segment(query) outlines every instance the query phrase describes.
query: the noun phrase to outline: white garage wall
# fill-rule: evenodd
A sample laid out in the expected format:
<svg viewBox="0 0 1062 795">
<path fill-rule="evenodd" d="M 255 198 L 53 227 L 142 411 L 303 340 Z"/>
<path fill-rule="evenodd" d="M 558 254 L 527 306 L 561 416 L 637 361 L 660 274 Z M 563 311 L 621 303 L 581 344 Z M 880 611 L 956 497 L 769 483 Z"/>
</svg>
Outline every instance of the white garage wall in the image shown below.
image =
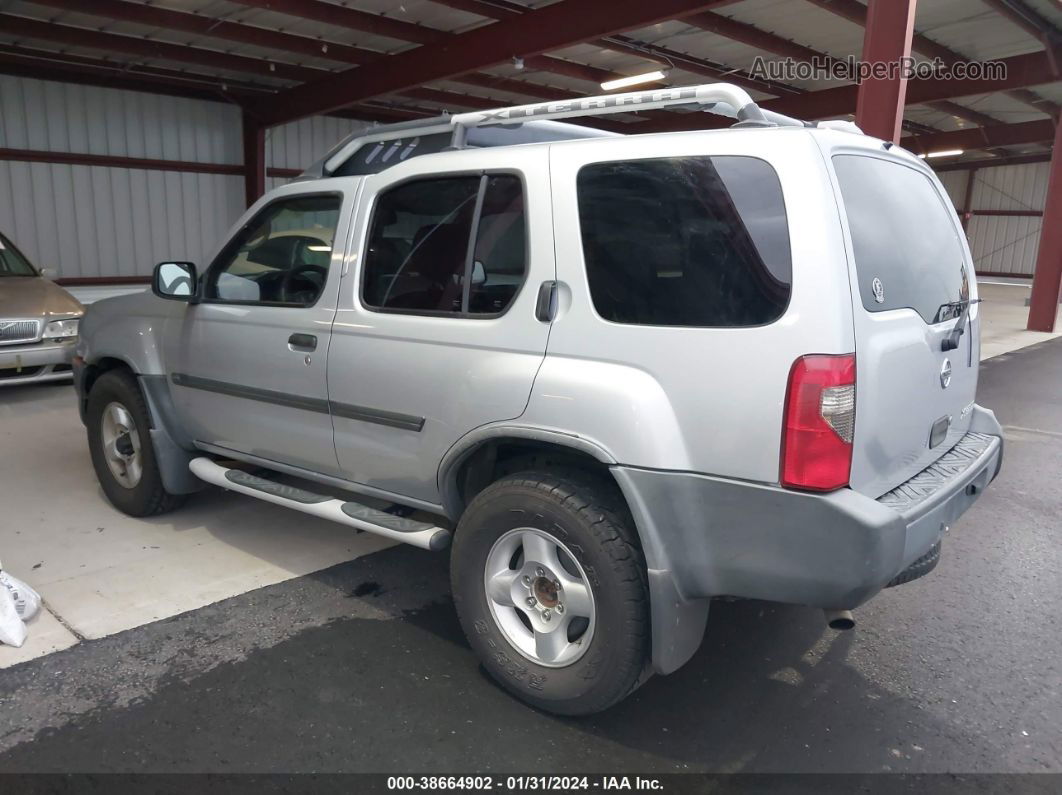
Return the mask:
<svg viewBox="0 0 1062 795">
<path fill-rule="evenodd" d="M 967 233 L 977 272 L 1004 273 L 1031 276 L 1034 272 L 1043 217 L 1003 216 L 975 216 L 968 221 Z M 984 168 L 976 170 L 970 208 L 976 210 L 1033 210 L 1042 212 L 1045 205 L 1050 164 L 1046 162 Z M 958 212 L 962 213 L 969 171 L 949 171 L 939 175 Z"/>
<path fill-rule="evenodd" d="M 0 160 L 0 228 L 39 266 L 55 268 L 62 278 L 99 278 L 149 275 L 155 263 L 166 258 L 205 262 L 246 207 L 243 176 Z M 225 103 L 0 75 L 0 148 L 183 161 L 241 166 L 243 161 L 240 109 Z M 267 131 L 266 166 L 302 170 L 362 123 L 328 117 L 314 117 Z M 269 177 L 266 188 L 288 181 Z"/>
<path fill-rule="evenodd" d="M 61 277 L 70 278 L 149 275 L 155 263 L 165 259 L 203 261 L 244 207 L 244 184 L 243 177 L 90 166 L 0 161 L 0 227 L 38 266 L 56 269 Z"/>
<path fill-rule="evenodd" d="M 277 168 L 304 169 L 320 158 L 340 140 L 353 132 L 371 126 L 365 123 L 341 118 L 316 116 L 269 129 L 266 134 L 266 158 L 268 166 Z"/>
</svg>

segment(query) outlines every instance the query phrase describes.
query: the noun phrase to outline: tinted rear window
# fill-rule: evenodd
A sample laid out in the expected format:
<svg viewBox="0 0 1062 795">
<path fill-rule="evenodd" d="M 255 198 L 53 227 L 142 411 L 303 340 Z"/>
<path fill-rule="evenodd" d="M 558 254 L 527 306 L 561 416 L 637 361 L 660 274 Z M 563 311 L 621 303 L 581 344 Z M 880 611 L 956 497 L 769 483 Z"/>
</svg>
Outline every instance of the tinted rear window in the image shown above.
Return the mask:
<svg viewBox="0 0 1062 795">
<path fill-rule="evenodd" d="M 764 161 L 748 156 L 666 158 L 602 163 L 582 167 L 577 182 L 582 241 L 592 302 L 600 317 L 613 322 L 646 325 L 724 327 L 764 325 L 780 317 L 789 301 L 791 281 L 791 260 L 789 234 L 780 183 L 774 169 Z"/>
<path fill-rule="evenodd" d="M 969 296 L 963 251 L 952 216 L 927 176 L 907 166 L 877 158 L 853 155 L 840 155 L 833 158 L 843 198 L 851 235 L 862 303 L 867 310 L 875 312 L 904 308 L 914 309 L 929 324 L 953 317 L 954 309 L 941 307 Z"/>
</svg>

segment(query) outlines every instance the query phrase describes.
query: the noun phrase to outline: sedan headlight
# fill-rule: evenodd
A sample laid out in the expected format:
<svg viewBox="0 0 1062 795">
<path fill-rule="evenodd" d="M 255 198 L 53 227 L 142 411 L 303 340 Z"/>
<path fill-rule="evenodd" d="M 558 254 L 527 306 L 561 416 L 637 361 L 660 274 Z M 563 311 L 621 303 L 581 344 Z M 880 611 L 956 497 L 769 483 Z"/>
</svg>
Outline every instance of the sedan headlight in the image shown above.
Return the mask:
<svg viewBox="0 0 1062 795">
<path fill-rule="evenodd" d="M 45 326 L 43 334 L 43 339 L 53 339 L 76 338 L 78 335 L 79 318 L 50 321 Z"/>
</svg>

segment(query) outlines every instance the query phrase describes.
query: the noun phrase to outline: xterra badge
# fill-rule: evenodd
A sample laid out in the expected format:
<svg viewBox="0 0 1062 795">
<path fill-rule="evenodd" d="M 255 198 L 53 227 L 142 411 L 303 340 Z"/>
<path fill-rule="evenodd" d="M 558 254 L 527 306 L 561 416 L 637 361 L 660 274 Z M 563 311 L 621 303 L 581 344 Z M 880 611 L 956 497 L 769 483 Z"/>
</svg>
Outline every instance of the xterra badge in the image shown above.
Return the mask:
<svg viewBox="0 0 1062 795">
<path fill-rule="evenodd" d="M 876 302 L 880 304 L 884 302 L 884 288 L 880 278 L 875 277 L 872 282 L 872 291 Z"/>
</svg>

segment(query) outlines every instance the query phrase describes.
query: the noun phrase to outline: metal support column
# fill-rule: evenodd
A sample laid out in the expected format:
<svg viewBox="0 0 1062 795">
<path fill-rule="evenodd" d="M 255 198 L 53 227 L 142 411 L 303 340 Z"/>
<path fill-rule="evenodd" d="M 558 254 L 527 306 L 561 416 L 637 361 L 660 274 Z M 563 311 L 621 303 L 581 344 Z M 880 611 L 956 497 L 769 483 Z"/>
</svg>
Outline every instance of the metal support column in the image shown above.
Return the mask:
<svg viewBox="0 0 1062 795">
<path fill-rule="evenodd" d="M 245 111 L 242 117 L 242 122 L 246 204 L 249 208 L 255 201 L 265 193 L 265 127 Z"/>
<path fill-rule="evenodd" d="M 914 25 L 916 0 L 869 0 L 867 12 L 862 59 L 867 64 L 880 64 L 888 73 L 866 79 L 860 84 L 857 97 L 856 123 L 866 134 L 899 143 L 905 100 L 907 81 L 899 68 L 902 59 L 910 57 Z"/>
<path fill-rule="evenodd" d="M 1058 124 L 1056 128 L 1049 175 L 1048 187 L 1030 302 L 1027 330 L 1053 332 L 1055 328 L 1062 280 L 1062 124 Z"/>
</svg>

